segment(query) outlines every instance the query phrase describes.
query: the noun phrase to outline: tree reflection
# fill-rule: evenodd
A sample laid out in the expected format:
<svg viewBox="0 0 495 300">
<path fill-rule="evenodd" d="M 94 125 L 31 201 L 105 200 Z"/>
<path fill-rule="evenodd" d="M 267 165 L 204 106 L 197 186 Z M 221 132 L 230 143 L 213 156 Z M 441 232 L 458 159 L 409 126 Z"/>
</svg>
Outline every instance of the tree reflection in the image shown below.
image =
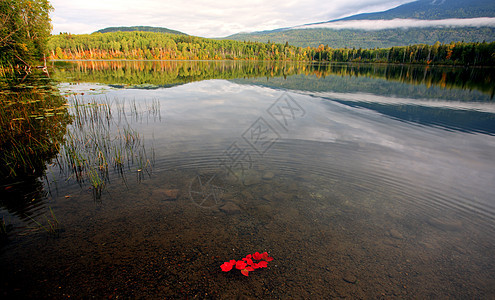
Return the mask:
<svg viewBox="0 0 495 300">
<path fill-rule="evenodd" d="M 3 78 L 0 93 L 0 205 L 11 213 L 22 217 L 35 207 L 41 205 L 46 194 L 43 188 L 43 180 L 48 164 L 56 157 L 63 142 L 67 127 L 71 120 L 66 104 L 66 99 L 60 95 L 49 79 L 34 75 L 30 75 L 18 81 L 15 77 Z"/>
<path fill-rule="evenodd" d="M 493 98 L 495 91 L 495 69 L 491 68 L 437 67 L 418 65 L 364 64 L 321 63 L 253 61 L 169 61 L 90 61 L 58 62 L 54 71 L 55 78 L 60 81 L 104 83 L 118 87 L 149 88 L 167 87 L 195 81 L 214 79 L 222 79 L 287 77 L 300 74 L 322 78 L 332 75 L 336 75 L 344 77 L 366 77 L 416 85 L 434 86 L 449 89 L 476 90 L 489 95 Z M 297 90 L 299 87 L 289 87 Z"/>
</svg>

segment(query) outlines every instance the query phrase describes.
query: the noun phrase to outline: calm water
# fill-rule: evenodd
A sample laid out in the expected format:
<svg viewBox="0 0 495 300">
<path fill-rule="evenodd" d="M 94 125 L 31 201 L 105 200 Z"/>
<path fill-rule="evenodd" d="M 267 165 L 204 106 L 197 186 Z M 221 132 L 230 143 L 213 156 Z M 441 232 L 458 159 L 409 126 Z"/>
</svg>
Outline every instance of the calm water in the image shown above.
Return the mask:
<svg viewBox="0 0 495 300">
<path fill-rule="evenodd" d="M 70 296 L 172 298 L 274 298 L 321 299 L 341 297 L 366 298 L 495 298 L 495 114 L 493 70 L 452 68 L 373 65 L 335 65 L 325 66 L 215 62 L 81 62 L 55 65 L 51 73 L 66 103 L 64 111 L 72 120 L 47 125 L 59 129 L 60 151 L 44 159 L 46 165 L 32 175 L 4 177 L 0 212 L 8 234 L 3 236 L 0 260 L 3 295 L 58 298 Z M 221 263 L 257 252 L 267 251 L 275 260 L 245 277 L 239 271 L 221 272 Z"/>
</svg>

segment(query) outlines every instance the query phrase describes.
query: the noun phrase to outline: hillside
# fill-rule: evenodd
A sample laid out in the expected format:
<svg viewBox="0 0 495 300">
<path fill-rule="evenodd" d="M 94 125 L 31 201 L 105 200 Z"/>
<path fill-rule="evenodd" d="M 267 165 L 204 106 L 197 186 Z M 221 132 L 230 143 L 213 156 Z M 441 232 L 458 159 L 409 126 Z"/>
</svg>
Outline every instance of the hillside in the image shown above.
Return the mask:
<svg viewBox="0 0 495 300">
<path fill-rule="evenodd" d="M 187 34 L 182 32 L 162 27 L 138 26 L 132 26 L 130 27 L 110 27 L 96 31 L 97 32 L 101 33 L 116 32 L 120 31 L 124 32 L 139 31 L 152 32 L 165 33 L 174 34 L 187 35 Z"/>
<path fill-rule="evenodd" d="M 385 48 L 415 44 L 427 44 L 432 45 L 436 42 L 447 43 L 460 41 L 469 42 L 495 42 L 495 27 L 484 27 L 478 28 L 472 27 L 462 28 L 425 28 L 391 29 L 371 31 L 344 29 L 339 30 L 335 29 L 322 28 L 318 29 L 296 29 L 280 31 L 271 31 L 236 34 L 225 38 L 240 41 L 251 41 L 283 43 L 287 42 L 292 45 L 302 47 L 318 47 L 319 44 L 328 45 L 333 48 Z"/>
<path fill-rule="evenodd" d="M 367 22 L 363 20 L 374 20 L 368 22 L 381 22 L 375 20 L 389 20 L 401 18 L 428 20 L 437 20 L 457 18 L 465 18 L 495 17 L 495 2 L 491 0 L 475 0 L 471 1 L 457 0 L 421 0 L 405 4 L 383 12 L 361 14 L 326 22 L 307 24 L 290 28 L 284 28 L 268 31 L 235 34 L 224 38 L 242 41 L 256 41 L 265 42 L 269 40 L 278 43 L 289 43 L 296 46 L 305 47 L 309 46 L 316 47 L 321 44 L 336 48 L 346 47 L 355 48 L 380 48 L 418 44 L 433 44 L 438 41 L 442 43 L 447 43 L 461 41 L 470 42 L 495 41 L 495 27 L 492 20 L 490 25 L 475 25 L 470 23 L 464 27 L 438 24 L 434 26 L 430 26 L 401 28 L 374 28 L 372 24 L 368 24 L 362 29 L 346 28 L 346 21 L 359 22 Z M 398 21 L 396 26 L 403 26 L 407 21 Z M 327 28 L 335 25 L 336 23 L 340 27 Z"/>
<path fill-rule="evenodd" d="M 50 53 L 49 59 L 70 59 L 81 60 L 92 59 L 185 60 L 249 60 L 298 61 L 369 62 L 381 62 L 423 64 L 442 64 L 495 66 L 495 43 L 465 43 L 425 45 L 413 45 L 405 47 L 396 47 L 388 49 L 336 49 L 323 46 L 308 48 L 297 47 L 284 43 L 238 42 L 240 41 L 210 39 L 183 35 L 148 32 L 120 32 L 116 32 L 75 35 L 69 34 L 56 35 L 51 37 L 47 46 Z"/>
<path fill-rule="evenodd" d="M 253 43 L 246 43 L 229 40 L 217 40 L 185 35 L 151 32 L 136 31 L 128 32 L 117 31 L 113 32 L 73 35 L 69 34 L 54 35 L 50 38 L 47 46 L 51 59 L 143 59 L 154 60 L 187 59 L 216 60 L 222 59 L 299 60 L 307 60 L 308 58 L 303 49 L 289 45 L 279 44 Z"/>
</svg>

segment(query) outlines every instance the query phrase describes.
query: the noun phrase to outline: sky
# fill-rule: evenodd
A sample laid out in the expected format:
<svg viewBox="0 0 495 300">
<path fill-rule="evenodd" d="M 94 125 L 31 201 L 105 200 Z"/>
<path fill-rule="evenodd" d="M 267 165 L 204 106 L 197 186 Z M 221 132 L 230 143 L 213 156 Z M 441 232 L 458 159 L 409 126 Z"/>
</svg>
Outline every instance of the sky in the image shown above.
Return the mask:
<svg viewBox="0 0 495 300">
<path fill-rule="evenodd" d="M 409 0 L 301 0 L 212 0 L 208 1 L 188 0 L 50 0 L 54 10 L 51 14 L 53 28 L 52 33 L 67 32 L 75 34 L 91 33 L 100 29 L 117 26 L 150 26 L 163 27 L 202 37 L 224 37 L 235 33 L 268 30 L 331 20 L 360 13 L 382 11 L 413 1 Z"/>
</svg>

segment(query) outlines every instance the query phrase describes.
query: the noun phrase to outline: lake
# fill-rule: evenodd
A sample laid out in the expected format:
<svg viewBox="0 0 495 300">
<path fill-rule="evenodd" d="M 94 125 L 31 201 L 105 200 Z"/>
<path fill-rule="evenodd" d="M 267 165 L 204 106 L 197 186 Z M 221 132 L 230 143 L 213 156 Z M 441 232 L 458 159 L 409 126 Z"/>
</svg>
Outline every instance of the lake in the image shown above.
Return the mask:
<svg viewBox="0 0 495 300">
<path fill-rule="evenodd" d="M 1 136 L 2 178 L 0 182 L 1 248 L 1 292 L 4 297 L 57 298 L 75 297 L 124 298 L 320 299 L 341 298 L 495 298 L 495 70 L 484 68 L 357 64 L 324 64 L 223 61 L 79 61 L 51 63 L 50 79 L 25 79 L 12 87 L 6 79 L 2 84 Z M 244 276 L 238 269 L 223 272 L 220 265 L 231 260 L 239 260 L 254 252 L 266 253 L 274 259 Z"/>
</svg>

